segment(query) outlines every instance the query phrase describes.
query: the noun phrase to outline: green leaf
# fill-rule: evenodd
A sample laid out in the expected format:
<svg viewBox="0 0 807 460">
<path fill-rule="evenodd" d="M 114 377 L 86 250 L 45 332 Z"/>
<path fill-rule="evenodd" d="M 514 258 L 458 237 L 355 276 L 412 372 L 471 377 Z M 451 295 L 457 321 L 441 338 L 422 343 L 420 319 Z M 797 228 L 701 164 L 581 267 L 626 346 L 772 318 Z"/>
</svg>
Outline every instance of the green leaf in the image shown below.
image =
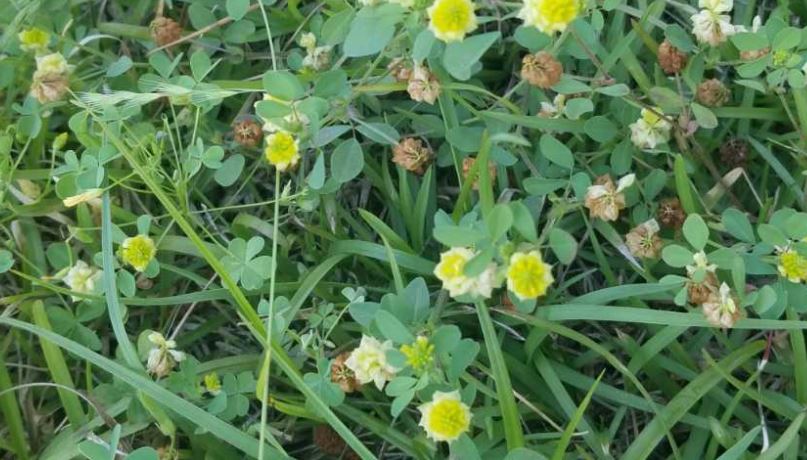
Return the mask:
<svg viewBox="0 0 807 460">
<path fill-rule="evenodd" d="M 586 121 L 583 128 L 585 133 L 594 140 L 601 143 L 607 142 L 617 135 L 618 131 L 617 126 L 609 119 L 605 116 L 594 116 Z"/>
<path fill-rule="evenodd" d="M 709 230 L 706 224 L 699 214 L 690 214 L 685 221 L 683 227 L 683 234 L 692 247 L 701 252 L 704 249 L 709 237 Z"/>
<path fill-rule="evenodd" d="M 567 232 L 559 228 L 555 227 L 549 232 L 549 245 L 552 250 L 560 262 L 564 264 L 569 264 L 575 259 L 577 251 L 577 243 L 574 237 Z"/>
<path fill-rule="evenodd" d="M 777 227 L 769 224 L 760 224 L 757 229 L 759 236 L 762 241 L 771 245 L 783 247 L 787 245 L 789 241 L 785 234 Z"/>
<path fill-rule="evenodd" d="M 235 154 L 226 159 L 216 171 L 214 174 L 214 178 L 217 183 L 222 186 L 227 187 L 235 183 L 239 177 L 245 164 L 245 158 L 239 154 Z"/>
<path fill-rule="evenodd" d="M 124 55 L 124 56 L 119 57 L 116 61 L 109 65 L 106 72 L 106 76 L 111 78 L 119 76 L 126 72 L 132 67 L 133 63 L 130 57 Z"/>
<path fill-rule="evenodd" d="M 263 89 L 270 95 L 284 101 L 291 101 L 303 97 L 305 90 L 297 77 L 290 72 L 285 70 L 279 71 L 269 70 L 263 76 L 262 81 Z"/>
<path fill-rule="evenodd" d="M 564 112 L 569 119 L 576 120 L 580 118 L 581 116 L 594 110 L 594 106 L 590 98 L 575 98 L 566 102 L 564 108 Z"/>
<path fill-rule="evenodd" d="M 537 239 L 537 232 L 535 223 L 528 207 L 522 201 L 515 201 L 510 203 L 510 207 L 513 217 L 513 226 L 525 239 L 531 242 L 535 242 Z"/>
<path fill-rule="evenodd" d="M 713 112 L 709 109 L 697 103 L 691 103 L 691 108 L 697 122 L 702 128 L 707 129 L 712 129 L 718 127 L 718 122 L 717 118 Z"/>
<path fill-rule="evenodd" d="M 194 78 L 197 82 L 202 81 L 211 68 L 212 66 L 211 60 L 206 52 L 202 50 L 198 50 L 193 53 L 190 58 L 190 66 Z"/>
<path fill-rule="evenodd" d="M 802 38 L 802 32 L 800 29 L 793 27 L 787 27 L 780 30 L 774 37 L 771 44 L 773 51 L 789 50 L 798 46 Z"/>
<path fill-rule="evenodd" d="M 560 166 L 570 170 L 574 167 L 574 157 L 569 149 L 550 134 L 546 134 L 541 137 L 539 143 L 540 151 L 542 155 L 552 162 Z"/>
<path fill-rule="evenodd" d="M 228 15 L 234 20 L 239 20 L 243 18 L 246 14 L 249 8 L 250 0 L 226 0 L 226 10 Z"/>
<path fill-rule="evenodd" d="M 345 56 L 350 57 L 359 57 L 373 55 L 383 50 L 393 37 L 395 32 L 396 24 L 400 21 L 404 11 L 399 5 L 387 3 L 375 6 L 368 6 L 361 9 L 352 21 L 343 45 Z"/>
<path fill-rule="evenodd" d="M 734 208 L 727 208 L 722 215 L 722 222 L 727 232 L 736 238 L 742 241 L 753 243 L 756 241 L 755 234 L 748 218 L 744 213 Z"/>
<path fill-rule="evenodd" d="M 500 36 L 500 32 L 488 32 L 490 33 L 481 34 L 468 37 L 461 41 L 457 42 L 452 42 L 447 45 L 443 55 L 443 64 L 447 71 L 455 78 L 462 81 L 470 79 L 473 68 L 491 45 L 497 41 Z"/>
<path fill-rule="evenodd" d="M 693 262 L 693 253 L 687 249 L 679 245 L 672 244 L 665 247 L 662 251 L 662 258 L 666 264 L 672 267 L 681 268 Z"/>
<path fill-rule="evenodd" d="M 512 226 L 514 218 L 511 210 L 506 204 L 497 204 L 485 218 L 491 240 L 495 242 L 502 238 Z"/>
<path fill-rule="evenodd" d="M 564 179 L 553 179 L 538 177 L 531 177 L 524 180 L 524 189 L 531 195 L 542 196 L 564 187 L 568 184 L 568 181 Z"/>
<path fill-rule="evenodd" d="M 354 139 L 349 139 L 339 144 L 331 155 L 331 175 L 337 182 L 342 183 L 348 182 L 357 176 L 362 170 L 364 166 L 364 155 L 360 144 Z"/>
<path fill-rule="evenodd" d="M 0 253 L 0 273 L 4 273 L 8 271 L 12 267 L 14 263 L 14 259 L 12 253 L 9 251 L 1 248 Z"/>
<path fill-rule="evenodd" d="M 397 344 L 405 344 L 413 342 L 415 339 L 414 335 L 410 332 L 402 322 L 391 313 L 385 310 L 378 310 L 375 315 L 375 324 L 384 336 L 386 338 Z"/>
<path fill-rule="evenodd" d="M 483 240 L 486 236 L 484 233 L 476 229 L 456 226 L 439 226 L 434 228 L 433 234 L 437 241 L 449 247 L 465 247 L 474 245 Z"/>
<path fill-rule="evenodd" d="M 691 52 L 695 49 L 695 45 L 690 36 L 682 27 L 676 24 L 672 24 L 665 27 L 664 32 L 665 36 L 673 46 L 684 52 Z"/>
</svg>

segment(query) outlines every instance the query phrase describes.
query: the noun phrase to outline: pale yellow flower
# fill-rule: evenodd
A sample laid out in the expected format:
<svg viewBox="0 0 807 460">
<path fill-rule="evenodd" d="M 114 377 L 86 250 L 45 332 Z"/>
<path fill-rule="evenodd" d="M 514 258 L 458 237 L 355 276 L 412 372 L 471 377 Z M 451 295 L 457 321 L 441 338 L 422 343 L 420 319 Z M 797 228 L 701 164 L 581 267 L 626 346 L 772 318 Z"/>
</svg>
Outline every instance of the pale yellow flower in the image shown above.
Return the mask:
<svg viewBox="0 0 807 460">
<path fill-rule="evenodd" d="M 53 53 L 42 56 L 38 56 L 36 59 L 37 67 L 37 72 L 46 73 L 55 73 L 64 74 L 69 73 L 70 67 L 64 57 L 61 53 Z"/>
<path fill-rule="evenodd" d="M 731 24 L 731 18 L 729 14 L 733 7 L 733 0 L 701 0 L 698 5 L 702 8 L 698 13 L 694 14 L 690 17 L 693 23 L 693 33 L 698 41 L 702 43 L 706 43 L 715 46 L 723 42 L 731 35 L 737 32 L 739 29 Z"/>
<path fill-rule="evenodd" d="M 363 385 L 372 381 L 379 390 L 383 389 L 385 383 L 393 378 L 398 369 L 389 364 L 386 355 L 387 351 L 393 349 L 392 342 L 388 340 L 383 343 L 373 337 L 363 335 L 359 347 L 353 350 L 344 364 L 353 372 L 356 380 Z"/>
<path fill-rule="evenodd" d="M 122 243 L 120 249 L 120 256 L 123 262 L 133 267 L 136 271 L 141 272 L 145 270 L 149 264 L 154 258 L 157 252 L 155 244 L 151 238 L 146 235 L 135 235 L 137 236 L 126 238 Z"/>
<path fill-rule="evenodd" d="M 291 133 L 283 131 L 278 131 L 266 137 L 265 144 L 265 157 L 268 162 L 282 172 L 290 169 L 297 165 L 300 157 L 298 142 Z"/>
<path fill-rule="evenodd" d="M 807 258 L 801 255 L 793 249 L 786 249 L 781 251 L 778 256 L 778 270 L 781 276 L 794 283 L 807 282 Z"/>
<path fill-rule="evenodd" d="M 96 283 L 99 281 L 102 274 L 97 268 L 91 267 L 83 261 L 79 260 L 72 266 L 62 278 L 62 281 L 74 292 L 84 294 L 92 294 L 96 292 Z M 79 301 L 82 297 L 76 296 L 72 296 L 72 301 Z"/>
<path fill-rule="evenodd" d="M 548 34 L 552 34 L 556 32 L 563 32 L 566 28 L 579 14 L 582 6 L 580 0 L 525 0 L 523 6 L 518 13 L 518 17 L 523 20 L 525 25 L 535 27 L 542 32 Z"/>
<path fill-rule="evenodd" d="M 146 367 L 148 372 L 159 378 L 165 377 L 173 370 L 177 363 L 183 361 L 186 357 L 185 353 L 176 350 L 176 341 L 166 339 L 163 335 L 158 332 L 153 332 L 148 336 L 148 340 L 154 345 L 149 352 Z"/>
<path fill-rule="evenodd" d="M 25 51 L 31 51 L 36 53 L 40 53 L 46 50 L 50 39 L 50 34 L 43 30 L 36 27 L 24 30 L 17 35 L 20 42 L 20 48 Z"/>
<path fill-rule="evenodd" d="M 708 273 L 714 273 L 717 267 L 716 264 L 709 263 L 706 254 L 702 251 L 693 254 L 693 263 L 685 266 L 687 273 L 690 277 L 699 270 L 703 270 Z"/>
<path fill-rule="evenodd" d="M 708 321 L 716 327 L 731 328 L 742 315 L 742 311 L 739 307 L 736 300 L 729 287 L 726 283 L 722 283 L 718 294 L 712 294 L 706 302 L 702 304 L 703 311 Z"/>
<path fill-rule="evenodd" d="M 478 275 L 474 277 L 468 277 L 464 273 L 466 263 L 477 254 L 469 248 L 456 247 L 442 253 L 434 272 L 435 276 L 443 282 L 443 288 L 449 291 L 450 297 L 456 297 L 467 294 L 489 298 L 495 285 L 496 265 L 491 263 Z"/>
<path fill-rule="evenodd" d="M 642 109 L 640 118 L 630 126 L 632 142 L 638 147 L 644 149 L 652 149 L 661 144 L 666 143 L 669 139 L 670 132 L 672 125 L 664 119 L 652 111 L 647 109 Z M 660 108 L 655 110 L 660 112 Z"/>
<path fill-rule="evenodd" d="M 463 434 L 469 431 L 472 414 L 468 406 L 462 402 L 458 391 L 448 392 L 435 391 L 431 401 L 418 407 L 421 414 L 420 426 L 423 427 L 428 437 L 438 442 L 442 441 L 451 442 L 457 439 Z"/>
<path fill-rule="evenodd" d="M 531 251 L 527 253 L 523 252 L 514 253 L 510 258 L 510 262 L 507 272 L 507 287 L 512 292 L 521 300 L 534 299 L 545 295 L 547 289 L 554 281 L 550 265 L 545 263 L 542 259 L 541 254 L 537 251 Z"/>
<path fill-rule="evenodd" d="M 477 26 L 477 19 L 474 12 L 475 6 L 471 0 L 435 0 L 431 7 L 428 8 L 427 12 L 430 19 L 429 28 L 438 39 L 447 42 L 462 41 L 466 35 L 474 30 Z"/>
</svg>

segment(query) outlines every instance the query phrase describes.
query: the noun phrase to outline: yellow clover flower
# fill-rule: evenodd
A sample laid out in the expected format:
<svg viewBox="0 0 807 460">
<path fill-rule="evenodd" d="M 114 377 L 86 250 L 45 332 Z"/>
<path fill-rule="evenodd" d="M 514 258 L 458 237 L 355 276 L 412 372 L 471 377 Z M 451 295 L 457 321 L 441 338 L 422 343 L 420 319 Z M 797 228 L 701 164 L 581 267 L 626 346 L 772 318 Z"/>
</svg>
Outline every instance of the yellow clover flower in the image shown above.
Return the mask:
<svg viewBox="0 0 807 460">
<path fill-rule="evenodd" d="M 37 72 L 43 74 L 66 74 L 70 72 L 70 67 L 64 57 L 61 53 L 52 53 L 43 56 L 37 57 L 36 61 L 37 65 Z"/>
<path fill-rule="evenodd" d="M 280 171 L 283 172 L 293 167 L 298 163 L 300 156 L 298 142 L 290 133 L 283 131 L 279 131 L 266 137 L 265 156 L 266 160 Z"/>
<path fill-rule="evenodd" d="M 526 26 L 532 26 L 544 33 L 549 34 L 556 32 L 563 32 L 569 24 L 579 15 L 581 8 L 581 4 L 580 0 L 525 0 L 523 6 L 519 12 L 518 17 L 523 20 Z"/>
<path fill-rule="evenodd" d="M 35 27 L 33 28 L 24 30 L 18 34 L 18 38 L 21 44 L 21 49 L 25 51 L 32 51 L 36 53 L 39 53 L 47 49 L 48 44 L 50 40 L 50 34 L 43 30 Z"/>
<path fill-rule="evenodd" d="M 217 372 L 213 371 L 205 375 L 203 379 L 204 385 L 205 390 L 214 396 L 219 394 L 222 389 L 222 384 Z"/>
<path fill-rule="evenodd" d="M 458 391 L 448 392 L 442 392 L 436 391 L 432 397 L 432 401 L 421 405 L 417 408 L 421 413 L 421 419 L 419 425 L 423 427 L 428 437 L 436 441 L 443 441 L 450 442 L 456 440 L 463 434 L 469 431 L 472 414 L 468 406 L 461 401 Z"/>
<path fill-rule="evenodd" d="M 427 12 L 430 19 L 429 28 L 437 38 L 445 42 L 451 42 L 462 41 L 467 33 L 469 33 L 477 27 L 477 20 L 474 12 L 475 4 L 470 0 L 437 0 L 428 8 Z"/>
<path fill-rule="evenodd" d="M 398 369 L 389 364 L 386 355 L 387 351 L 393 348 L 392 342 L 388 340 L 382 343 L 377 339 L 373 337 L 363 335 L 359 346 L 352 351 L 345 364 L 354 373 L 356 380 L 362 384 L 373 382 L 379 390 L 383 389 L 385 383 L 393 378 Z"/>
<path fill-rule="evenodd" d="M 508 289 L 516 295 L 520 300 L 534 299 L 545 295 L 547 289 L 554 281 L 550 265 L 546 264 L 542 259 L 541 254 L 537 251 L 531 251 L 527 253 L 523 252 L 518 252 L 512 255 L 510 259 L 510 263 L 507 272 L 507 283 Z"/>
<path fill-rule="evenodd" d="M 145 235 L 137 235 L 137 236 L 126 238 L 121 245 L 120 252 L 121 259 L 127 264 L 133 267 L 137 272 L 143 272 L 156 255 L 156 246 L 152 239 Z"/>
<path fill-rule="evenodd" d="M 412 344 L 405 344 L 400 347 L 401 352 L 407 359 L 407 364 L 412 367 L 416 373 L 420 374 L 428 370 L 434 360 L 434 352 L 435 348 L 425 336 L 418 336 Z"/>
<path fill-rule="evenodd" d="M 778 259 L 778 270 L 781 276 L 794 283 L 798 283 L 807 281 L 807 258 L 801 255 L 793 249 L 786 249 L 779 254 Z"/>
</svg>

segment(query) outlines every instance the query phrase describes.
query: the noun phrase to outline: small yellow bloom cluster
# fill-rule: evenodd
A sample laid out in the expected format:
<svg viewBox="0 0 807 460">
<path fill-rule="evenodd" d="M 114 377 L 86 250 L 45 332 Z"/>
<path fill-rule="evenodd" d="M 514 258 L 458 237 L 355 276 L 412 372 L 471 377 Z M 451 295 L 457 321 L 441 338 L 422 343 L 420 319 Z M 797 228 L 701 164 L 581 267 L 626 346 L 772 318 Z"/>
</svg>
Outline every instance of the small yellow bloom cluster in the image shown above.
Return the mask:
<svg viewBox="0 0 807 460">
<path fill-rule="evenodd" d="M 119 254 L 123 262 L 131 266 L 138 272 L 143 272 L 154 258 L 157 252 L 155 244 L 151 238 L 146 235 L 137 235 L 137 236 L 126 238 L 121 245 Z"/>
<path fill-rule="evenodd" d="M 469 430 L 472 415 L 468 406 L 462 402 L 458 391 L 448 392 L 435 391 L 431 401 L 421 405 L 418 409 L 421 413 L 421 419 L 419 425 L 424 428 L 428 437 L 436 441 L 443 441 L 450 442 L 457 439 Z"/>
<path fill-rule="evenodd" d="M 785 249 L 778 254 L 778 270 L 781 276 L 795 283 L 807 282 L 807 258 L 792 249 Z"/>
<path fill-rule="evenodd" d="M 418 374 L 422 374 L 430 368 L 434 360 L 434 354 L 435 348 L 425 336 L 418 336 L 412 344 L 405 344 L 400 347 L 400 351 L 407 359 L 407 364 Z"/>
<path fill-rule="evenodd" d="M 383 389 L 386 382 L 392 379 L 398 370 L 388 362 L 386 354 L 389 350 L 393 349 L 391 341 L 381 342 L 374 337 L 363 335 L 359 347 L 353 350 L 345 362 L 345 364 L 354 374 L 357 381 L 362 384 L 373 382 L 379 390 Z"/>
<path fill-rule="evenodd" d="M 548 34 L 552 34 L 556 32 L 563 32 L 570 23 L 579 15 L 581 8 L 581 0 L 525 0 L 523 6 L 517 16 L 524 21 L 525 25 L 535 27 L 542 32 Z"/>
<path fill-rule="evenodd" d="M 510 263 L 507 272 L 507 283 L 508 289 L 516 295 L 520 300 L 535 299 L 546 294 L 547 289 L 554 281 L 550 266 L 543 261 L 541 255 L 538 251 L 532 251 L 528 252 L 518 252 L 512 255 L 510 259 Z"/>
<path fill-rule="evenodd" d="M 470 277 L 465 274 L 465 265 L 478 254 L 469 248 L 455 247 L 441 254 L 440 260 L 435 269 L 435 276 L 443 282 L 443 287 L 448 290 L 451 297 L 456 297 L 469 294 L 475 297 L 489 298 L 494 287 L 496 270 L 496 265 L 491 263 L 479 275 Z"/>
<path fill-rule="evenodd" d="M 220 379 L 217 373 L 214 371 L 205 375 L 203 379 L 204 387 L 206 391 L 213 395 L 217 395 L 221 392 L 222 386 Z"/>
<path fill-rule="evenodd" d="M 436 0 L 432 6 L 428 8 L 427 12 L 430 19 L 429 28 L 437 38 L 445 42 L 455 42 L 462 41 L 467 33 L 469 33 L 477 27 L 477 19 L 474 12 L 475 6 L 471 0 Z"/>
<path fill-rule="evenodd" d="M 285 131 L 279 131 L 267 136 L 265 142 L 265 150 L 264 152 L 266 160 L 279 171 L 284 172 L 296 166 L 300 158 L 298 142 L 293 135 Z"/>
<path fill-rule="evenodd" d="M 43 30 L 35 27 L 33 28 L 24 30 L 17 35 L 20 42 L 20 46 L 22 50 L 36 53 L 38 54 L 46 51 L 50 40 L 50 34 Z"/>
</svg>

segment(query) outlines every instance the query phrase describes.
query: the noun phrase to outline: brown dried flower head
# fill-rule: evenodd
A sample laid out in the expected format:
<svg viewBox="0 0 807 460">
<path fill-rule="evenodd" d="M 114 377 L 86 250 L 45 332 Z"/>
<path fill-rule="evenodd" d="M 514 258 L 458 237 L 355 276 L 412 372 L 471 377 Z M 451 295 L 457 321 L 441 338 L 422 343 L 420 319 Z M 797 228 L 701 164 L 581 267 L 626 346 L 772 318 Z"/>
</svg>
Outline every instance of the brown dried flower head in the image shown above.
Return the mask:
<svg viewBox="0 0 807 460">
<path fill-rule="evenodd" d="M 263 137 L 263 133 L 262 126 L 257 122 L 251 119 L 247 119 L 235 123 L 233 126 L 233 133 L 234 139 L 238 144 L 249 148 L 253 148 L 259 145 Z"/>
<path fill-rule="evenodd" d="M 532 85 L 543 89 L 547 89 L 559 82 L 563 73 L 563 68 L 561 63 L 550 53 L 543 51 L 539 51 L 538 53 L 525 55 L 522 61 L 521 77 Z"/>
<path fill-rule="evenodd" d="M 348 447 L 346 443 L 333 428 L 326 424 L 319 424 L 314 427 L 313 432 L 313 442 L 322 453 L 331 456 L 340 456 L 345 459 L 353 459 L 358 458 L 353 450 Z"/>
<path fill-rule="evenodd" d="M 686 215 L 678 198 L 668 198 L 661 201 L 657 213 L 657 219 L 663 226 L 674 229 L 681 229 L 686 218 Z"/>
<path fill-rule="evenodd" d="M 393 156 L 392 161 L 397 164 L 410 171 L 422 175 L 425 171 L 425 167 L 430 164 L 434 156 L 432 150 L 419 139 L 410 137 L 402 140 L 393 148 Z"/>
<path fill-rule="evenodd" d="M 755 50 L 748 50 L 740 52 L 740 58 L 745 61 L 752 61 L 760 58 L 765 56 L 771 51 L 771 47 L 766 47 L 761 49 Z"/>
<path fill-rule="evenodd" d="M 730 91 L 725 87 L 721 81 L 713 78 L 704 81 L 698 85 L 696 96 L 697 100 L 704 105 L 710 107 L 719 107 L 725 104 L 729 99 L 730 95 Z"/>
<path fill-rule="evenodd" d="M 476 158 L 472 157 L 467 157 L 463 159 L 462 167 L 463 171 L 463 179 L 467 179 L 470 172 L 476 161 Z M 496 165 L 492 162 L 489 161 L 487 171 L 492 182 L 496 175 Z M 482 171 L 479 171 L 474 181 L 473 186 L 473 190 L 478 190 L 479 183 L 478 178 Z"/>
<path fill-rule="evenodd" d="M 662 241 L 658 235 L 659 226 L 654 218 L 632 229 L 626 236 L 626 243 L 631 254 L 637 257 L 648 258 L 657 258 L 662 245 Z"/>
<path fill-rule="evenodd" d="M 674 46 L 666 39 L 659 45 L 658 52 L 658 58 L 659 64 L 663 71 L 668 74 L 672 74 L 679 73 L 686 65 L 688 59 L 686 54 Z"/>
<path fill-rule="evenodd" d="M 716 327 L 731 328 L 743 315 L 743 311 L 737 298 L 726 283 L 723 283 L 717 291 L 712 293 L 707 301 L 702 304 L 704 314 L 709 322 Z"/>
<path fill-rule="evenodd" d="M 732 138 L 725 142 L 720 148 L 720 156 L 721 162 L 732 168 L 740 166 L 744 166 L 747 160 L 749 151 L 748 143 L 742 139 L 736 138 Z"/>
<path fill-rule="evenodd" d="M 69 88 L 69 78 L 66 73 L 58 72 L 45 72 L 35 71 L 30 90 L 32 95 L 41 103 L 55 102 L 63 99 Z"/>
<path fill-rule="evenodd" d="M 391 75 L 396 81 L 400 82 L 404 82 L 409 80 L 412 75 L 412 67 L 405 58 L 397 57 L 388 64 L 387 68 Z"/>
<path fill-rule="evenodd" d="M 707 272 L 702 282 L 689 281 L 687 284 L 688 299 L 691 304 L 700 305 L 710 300 L 710 298 L 718 291 L 718 280 L 716 276 L 713 272 Z"/>
<path fill-rule="evenodd" d="M 626 207 L 625 197 L 622 192 L 627 188 L 631 186 L 635 180 L 635 175 L 631 174 L 623 177 L 615 184 L 610 176 L 606 174 L 598 177 L 593 185 L 589 187 L 585 197 L 584 206 L 589 209 L 590 216 L 593 218 L 599 218 L 606 221 L 614 221 L 618 219 L 620 211 Z"/>
<path fill-rule="evenodd" d="M 440 85 L 438 80 L 430 71 L 427 67 L 416 64 L 408 81 L 407 91 L 412 100 L 419 102 L 425 102 L 429 104 L 434 104 L 439 96 L 440 92 Z"/>
<path fill-rule="evenodd" d="M 163 46 L 176 41 L 180 39 L 182 34 L 182 28 L 177 22 L 170 18 L 161 16 L 155 18 L 151 23 L 149 27 L 152 39 L 159 46 Z"/>
<path fill-rule="evenodd" d="M 331 364 L 331 381 L 336 384 L 346 393 L 351 393 L 361 388 L 361 384 L 357 381 L 353 372 L 346 364 L 346 362 L 351 352 L 343 352 L 336 357 Z"/>
</svg>

